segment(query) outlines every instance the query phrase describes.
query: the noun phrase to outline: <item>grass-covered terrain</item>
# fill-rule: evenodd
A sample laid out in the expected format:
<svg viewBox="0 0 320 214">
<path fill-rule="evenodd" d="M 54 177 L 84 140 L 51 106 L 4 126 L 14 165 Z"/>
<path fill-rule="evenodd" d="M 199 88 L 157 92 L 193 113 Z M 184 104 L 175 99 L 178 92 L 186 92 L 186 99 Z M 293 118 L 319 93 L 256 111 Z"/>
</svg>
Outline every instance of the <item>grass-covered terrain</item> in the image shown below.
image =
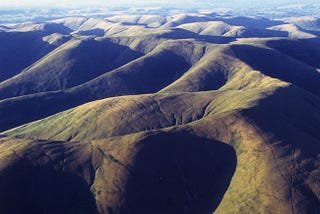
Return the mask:
<svg viewBox="0 0 320 214">
<path fill-rule="evenodd" d="M 5 41 L 7 49 L 0 47 L 0 54 L 16 62 L 0 60 L 0 106 L 0 213 L 22 213 L 28 210 L 32 213 L 189 213 L 320 213 L 320 85 L 319 62 L 320 51 L 317 31 L 303 28 L 302 24 L 297 25 L 292 21 L 220 16 L 212 14 L 164 16 L 113 16 L 103 20 L 72 17 L 41 23 L 11 24 L 0 33 L 0 39 Z M 1 37 L 2 34 L 20 35 L 21 42 L 30 41 L 27 45 L 37 44 L 38 48 L 16 54 L 10 51 L 17 44 L 11 44 L 17 37 Z M 20 56 L 23 61 L 15 61 Z"/>
</svg>

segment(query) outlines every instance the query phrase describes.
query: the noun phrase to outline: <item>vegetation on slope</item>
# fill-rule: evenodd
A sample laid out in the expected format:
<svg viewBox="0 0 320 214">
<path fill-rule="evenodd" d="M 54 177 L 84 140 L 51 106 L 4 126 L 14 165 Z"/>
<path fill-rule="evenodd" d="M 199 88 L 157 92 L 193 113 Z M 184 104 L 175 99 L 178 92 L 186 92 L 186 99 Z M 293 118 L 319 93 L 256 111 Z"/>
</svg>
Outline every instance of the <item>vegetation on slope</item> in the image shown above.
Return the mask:
<svg viewBox="0 0 320 214">
<path fill-rule="evenodd" d="M 179 15 L 165 18 L 160 16 L 145 17 L 141 16 L 116 17 L 106 20 L 75 18 L 57 20 L 54 29 L 63 26 L 76 31 L 70 34 L 75 38 L 63 45 L 58 44 L 63 35 L 45 35 L 44 41 L 60 46 L 35 63 L 20 74 L 2 83 L 7 85 L 9 93 L 20 91 L 20 96 L 0 100 L 0 130 L 7 130 L 0 137 L 0 190 L 0 213 L 21 213 L 28 209 L 35 213 L 52 212 L 66 213 L 75 212 L 92 213 L 266 213 L 313 213 L 319 210 L 320 187 L 318 180 L 320 169 L 319 142 L 320 114 L 318 50 L 314 42 L 317 38 L 297 40 L 285 38 L 251 38 L 269 36 L 294 36 L 303 37 L 308 33 L 315 33 L 293 26 L 285 29 L 282 21 L 241 17 L 221 17 L 210 14 L 204 15 Z M 19 30 L 38 28 L 43 31 L 46 25 L 21 24 Z M 237 29 L 221 37 L 215 34 L 228 27 Z M 248 38 L 225 38 L 233 32 Z M 23 90 L 23 84 L 32 81 L 34 86 L 28 86 L 32 91 Z M 46 69 L 53 65 L 57 66 L 54 70 Z M 22 81 L 14 87 L 14 80 Z M 54 71 L 57 78 L 52 83 Z"/>
</svg>

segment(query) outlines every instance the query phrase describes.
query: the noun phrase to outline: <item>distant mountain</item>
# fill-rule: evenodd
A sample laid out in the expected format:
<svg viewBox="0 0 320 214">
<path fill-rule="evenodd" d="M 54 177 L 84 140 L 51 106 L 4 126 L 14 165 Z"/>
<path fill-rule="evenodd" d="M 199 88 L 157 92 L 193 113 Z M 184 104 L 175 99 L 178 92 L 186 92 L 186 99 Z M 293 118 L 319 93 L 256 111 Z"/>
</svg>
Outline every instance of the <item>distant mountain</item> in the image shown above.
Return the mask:
<svg viewBox="0 0 320 214">
<path fill-rule="evenodd" d="M 231 25 L 224 23 L 226 22 L 218 21 L 212 21 L 210 22 L 200 22 L 185 24 L 178 26 L 180 28 L 188 30 L 201 35 L 217 36 L 236 37 L 242 38 L 259 37 L 263 38 L 272 37 L 288 37 L 288 33 L 279 30 L 265 29 L 260 29 L 241 26 Z"/>
<path fill-rule="evenodd" d="M 318 17 L 310 16 L 304 16 L 300 17 L 294 17 L 283 19 L 285 21 L 289 23 L 295 24 L 296 25 L 304 29 L 312 31 L 319 31 L 320 29 L 320 19 Z"/>
<path fill-rule="evenodd" d="M 156 15 L 135 14 L 108 16 L 103 19 L 80 17 L 61 18 L 47 22 L 7 24 L 0 27 L 0 103 L 0 190 L 0 214 L 22 213 L 28 210 L 32 213 L 189 213 L 318 213 L 320 209 L 320 186 L 318 181 L 320 170 L 320 54 L 317 19 L 304 17 L 272 20 L 264 18 L 225 16 L 209 13 L 200 14 Z"/>
</svg>

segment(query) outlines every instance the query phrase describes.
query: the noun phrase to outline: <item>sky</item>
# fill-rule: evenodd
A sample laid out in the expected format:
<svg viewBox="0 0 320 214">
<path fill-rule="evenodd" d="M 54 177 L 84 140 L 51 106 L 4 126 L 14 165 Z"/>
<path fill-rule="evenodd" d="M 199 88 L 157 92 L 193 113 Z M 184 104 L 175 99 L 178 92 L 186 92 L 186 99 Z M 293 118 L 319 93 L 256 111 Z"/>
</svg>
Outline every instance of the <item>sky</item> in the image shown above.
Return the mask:
<svg viewBox="0 0 320 214">
<path fill-rule="evenodd" d="M 0 23 L 11 23 L 29 21 L 41 21 L 59 17 L 70 16 L 76 16 L 99 17 L 103 15 L 122 12 L 136 14 L 146 13 L 159 14 L 172 14 L 180 12 L 188 13 L 197 12 L 214 12 L 220 14 L 224 14 L 242 16 L 255 16 L 273 18 L 279 18 L 295 16 L 315 16 L 320 17 L 320 0 L 269 0 L 265 1 L 249 0 L 0 0 Z M 122 8 L 114 8 L 120 6 Z"/>
<path fill-rule="evenodd" d="M 67 7 L 71 6 L 90 5 L 122 5 L 126 6 L 146 4 L 150 5 L 153 4 L 157 5 L 161 4 L 166 5 L 180 5 L 189 6 L 203 4 L 207 3 L 211 4 L 224 5 L 229 4 L 235 6 L 249 5 L 270 4 L 268 5 L 277 4 L 285 4 L 289 3 L 292 4 L 297 3 L 295 4 L 304 3 L 302 4 L 311 3 L 316 3 L 320 0 L 274 0 L 264 1 L 260 2 L 255 0 L 199 0 L 201 1 L 193 0 L 148 0 L 88 0 L 0 0 L 0 7 L 31 7 L 58 6 Z"/>
<path fill-rule="evenodd" d="M 68 6 L 89 5 L 97 5 L 118 4 L 122 4 L 124 5 L 148 3 L 152 2 L 153 3 L 161 3 L 180 2 L 178 3 L 185 2 L 192 2 L 189 0 L 173 0 L 175 1 L 163 0 L 150 1 L 144 0 L 27 0 L 29 1 L 23 0 L 0 0 L 0 7 L 3 6 L 18 6 L 16 7 L 23 6 Z"/>
</svg>

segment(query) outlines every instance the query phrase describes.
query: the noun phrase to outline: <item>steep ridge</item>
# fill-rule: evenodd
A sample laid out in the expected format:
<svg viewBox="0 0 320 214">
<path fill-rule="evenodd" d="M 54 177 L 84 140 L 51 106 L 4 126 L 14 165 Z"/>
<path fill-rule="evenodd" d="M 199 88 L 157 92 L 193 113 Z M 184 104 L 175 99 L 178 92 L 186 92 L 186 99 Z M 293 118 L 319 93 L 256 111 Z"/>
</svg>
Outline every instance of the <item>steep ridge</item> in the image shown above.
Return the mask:
<svg viewBox="0 0 320 214">
<path fill-rule="evenodd" d="M 280 52 L 273 49 L 270 49 L 253 45 L 248 45 L 241 44 L 237 45 L 232 45 L 231 48 L 235 56 L 239 59 L 252 67 L 253 69 L 258 70 L 266 75 L 291 83 L 311 92 L 319 95 L 319 90 L 318 85 L 320 81 L 320 75 L 317 69 L 301 61 L 286 55 Z"/>
<path fill-rule="evenodd" d="M 55 23 L 43 22 L 35 23 L 37 22 L 22 22 L 24 23 L 12 24 L 7 25 L 10 27 L 7 31 L 10 32 L 28 32 L 37 31 L 47 35 L 54 33 L 58 33 L 66 35 L 71 33 L 72 31 L 71 29 L 63 25 Z"/>
<path fill-rule="evenodd" d="M 35 213 L 41 213 L 45 210 L 62 213 L 78 212 L 89 213 L 117 213 L 130 211 L 135 212 L 179 213 L 185 210 L 200 212 L 212 212 L 218 204 L 231 179 L 236 164 L 235 153 L 231 147 L 220 142 L 199 137 L 195 135 L 179 131 L 181 132 L 152 132 L 107 139 L 90 143 L 70 143 L 9 138 L 1 138 L 1 173 L 0 184 L 2 189 L 10 189 L 10 191 L 1 191 L 0 195 L 1 201 L 0 208 L 2 212 L 12 211 L 18 213 L 28 208 Z M 188 197 L 190 193 L 199 195 L 198 200 L 192 200 Z M 210 163 L 210 168 L 196 166 Z M 218 178 L 217 182 L 211 185 L 213 180 Z M 42 198 L 44 190 L 47 196 Z M 13 206 L 18 202 L 22 206 Z M 153 170 L 145 171 L 146 167 Z M 32 186 L 33 192 L 28 188 Z M 28 181 L 28 185 L 22 185 Z M 33 181 L 30 185 L 29 180 Z M 47 186 L 49 181 L 51 185 Z"/>
<path fill-rule="evenodd" d="M 235 44 L 218 46 L 210 46 L 199 43 L 195 47 L 193 52 L 188 52 L 194 44 L 190 41 L 176 41 L 174 42 L 167 42 L 147 55 L 81 85 L 62 92 L 43 93 L 32 96 L 27 96 L 4 100 L 0 102 L 1 109 L 4 114 L 1 123 L 1 130 L 5 130 L 24 123 L 39 119 L 81 104 L 98 99 L 114 96 L 145 93 L 152 93 L 157 91 L 174 93 L 191 91 L 219 89 L 223 90 L 232 89 L 252 88 L 261 85 L 272 85 L 273 83 L 265 80 L 263 76 L 268 75 L 292 83 L 313 93 L 318 94 L 317 86 L 319 81 L 319 75 L 316 69 L 295 59 L 277 51 L 265 47 L 260 45 Z M 17 117 L 13 120 L 7 117 L 14 111 Z M 29 114 L 30 108 L 39 114 Z M 187 56 L 194 56 L 194 58 L 182 58 Z M 180 56 L 178 56 L 174 53 L 174 49 Z M 276 69 L 271 65 L 277 65 Z M 37 105 L 31 105 L 35 101 Z M 178 48 L 182 43 L 184 45 Z M 252 51 L 256 51 L 254 55 Z"/>
<path fill-rule="evenodd" d="M 278 40 L 270 40 L 265 42 L 265 45 L 274 49 L 278 50 L 283 53 L 298 60 L 311 66 L 318 69 L 320 68 L 320 62 L 317 60 L 320 56 L 320 51 L 319 46 L 314 44 L 313 42 L 306 40 L 293 40 L 282 39 Z"/>
<path fill-rule="evenodd" d="M 78 30 L 88 19 L 89 18 L 81 17 L 69 17 L 65 18 L 57 19 L 50 22 L 54 23 L 59 24 L 64 26 L 74 31 Z"/>
<path fill-rule="evenodd" d="M 156 92 L 174 81 L 178 78 L 191 67 L 193 63 L 200 59 L 203 53 L 204 47 L 204 43 L 195 44 L 185 41 L 167 42 L 161 45 L 152 52 L 112 71 L 104 74 L 94 79 L 79 86 L 67 90 L 47 93 L 43 93 L 7 99 L 0 101 L 3 115 L 3 120 L 1 120 L 1 129 L 7 129 L 35 119 L 40 119 L 44 117 L 93 100 L 114 96 L 133 94 L 150 93 Z M 12 111 L 15 111 L 15 120 L 11 120 L 10 117 L 4 116 Z M 30 114 L 30 109 L 38 114 Z M 184 44 L 183 47 L 178 45 Z M 31 104 L 36 102 L 37 105 Z"/>
<path fill-rule="evenodd" d="M 304 16 L 300 17 L 293 17 L 285 18 L 282 20 L 288 23 L 294 24 L 304 29 L 314 31 L 319 31 L 320 29 L 320 20 L 318 17 L 310 16 Z"/>
<path fill-rule="evenodd" d="M 320 186 L 318 180 L 320 173 L 320 142 L 319 50 L 315 42 L 318 34 L 290 25 L 291 36 L 309 33 L 316 37 L 305 39 L 277 38 L 257 38 L 269 29 L 280 30 L 278 36 L 287 36 L 282 21 L 257 18 L 218 16 L 211 14 L 195 15 L 174 15 L 163 20 L 159 17 L 128 16 L 103 19 L 70 18 L 58 20 L 57 24 L 73 30 L 71 41 L 59 44 L 65 35 L 46 34 L 42 39 L 66 52 L 71 49 L 63 47 L 77 40 L 74 49 L 88 42 L 96 49 L 102 43 L 113 46 L 118 55 L 110 63 L 113 67 L 72 86 L 68 86 L 60 90 L 37 93 L 0 100 L 0 130 L 8 130 L 0 134 L 0 190 L 0 213 L 20 213 L 29 210 L 33 213 L 41 213 L 45 210 L 54 213 L 198 213 L 318 213 L 320 209 Z M 231 31 L 223 36 L 204 35 L 206 30 L 215 32 L 219 27 L 234 26 L 241 31 L 254 28 L 259 34 L 248 34 L 248 38 L 227 38 Z M 43 70 L 39 72 L 36 68 L 42 64 L 36 63 L 29 67 L 34 73 L 50 74 Z M 68 78 L 75 81 L 78 68 Z M 125 61 L 133 53 L 139 53 L 135 58 Z M 74 57 L 81 64 L 83 54 Z M 53 50 L 52 57 L 59 57 Z M 50 54 L 41 59 L 50 58 Z M 139 35 L 134 32 L 139 28 Z"/>
<path fill-rule="evenodd" d="M 278 25 L 284 24 L 284 22 L 280 20 L 272 20 L 267 18 L 261 17 L 255 17 L 235 16 L 224 16 L 222 17 L 218 16 L 214 16 L 216 20 L 225 22 L 226 23 L 230 25 L 241 26 L 252 28 L 256 28 L 263 29 Z"/>
<path fill-rule="evenodd" d="M 241 116 L 251 128 L 255 130 L 256 134 L 249 135 L 249 139 L 248 143 L 237 144 L 237 139 L 241 139 L 241 135 L 236 129 L 235 134 L 240 137 L 235 139 L 238 161 L 238 174 L 236 172 L 228 190 L 220 207 L 218 208 L 217 213 L 224 213 L 226 209 L 232 212 L 256 212 L 261 213 L 276 209 L 276 212 L 304 213 L 313 212 L 320 209 L 319 204 L 319 185 L 316 181 L 319 174 L 319 133 L 317 132 L 319 124 L 319 98 L 307 92 L 293 86 L 286 88 L 282 88 L 275 92 L 275 94 L 261 101 L 260 104 L 250 109 L 245 110 Z M 256 175 L 248 176 L 253 168 Z M 251 160 L 257 162 L 255 167 L 251 166 Z M 235 201 L 237 205 L 230 205 L 228 201 Z M 260 145 L 254 136 L 260 136 Z M 232 185 L 237 185 L 237 188 L 233 188 Z M 313 112 L 312 115 L 307 112 Z"/>
<path fill-rule="evenodd" d="M 27 211 L 37 214 L 46 212 L 53 213 L 72 213 L 76 212 L 91 213 L 97 213 L 94 197 L 90 191 L 90 183 L 92 183 L 94 178 L 94 164 L 97 158 L 97 152 L 91 151 L 90 145 L 73 143 L 67 144 L 62 142 L 42 141 L 34 141 L 22 139 L 6 138 L 0 138 L 0 145 L 1 150 L 0 161 L 1 159 L 0 168 L 1 173 L 0 182 L 0 186 L 2 190 L 0 194 L 0 213 L 19 213 Z"/>
<path fill-rule="evenodd" d="M 249 90 L 245 92 L 229 90 L 231 91 L 219 92 L 212 91 L 208 92 L 168 94 L 164 93 L 145 95 L 126 96 L 106 99 L 92 102 L 57 114 L 42 120 L 27 124 L 3 133 L 6 134 L 24 136 L 38 139 L 73 140 L 94 140 L 114 136 L 129 134 L 146 130 L 150 130 L 173 126 L 178 126 L 202 119 L 204 117 L 221 113 L 238 110 L 252 106 L 260 98 L 267 95 L 267 90 Z M 178 106 L 184 106 L 183 110 Z M 269 91 L 273 91 L 270 87 Z M 50 133 L 46 132 L 50 129 Z"/>
<path fill-rule="evenodd" d="M 284 24 L 282 25 L 274 26 L 267 29 L 274 30 L 276 30 L 289 33 L 288 34 L 288 37 L 291 38 L 305 39 L 316 38 L 316 35 L 314 35 L 310 33 L 304 31 L 303 28 L 301 31 L 296 25 L 292 24 Z"/>
<path fill-rule="evenodd" d="M 170 49 L 168 53 L 174 51 L 174 48 L 169 41 L 172 39 L 197 38 L 196 34 L 186 32 L 168 31 L 163 31 L 153 34 L 147 34 L 141 38 L 137 37 L 103 38 L 77 37 L 62 45 L 29 67 L 20 74 L 15 76 L 0 84 L 0 99 L 2 99 L 41 92 L 67 89 L 68 88 L 79 85 L 103 74 L 107 75 L 108 71 L 118 68 L 123 65 L 132 61 L 142 55 L 142 53 L 149 54 L 157 47 Z M 187 51 L 189 46 L 193 46 L 193 41 L 179 41 L 183 44 L 175 51 L 177 55 L 182 55 L 183 58 L 193 57 L 189 64 L 201 57 L 201 50 L 193 55 Z M 166 64 L 161 58 L 157 60 Z M 178 65 L 181 60 L 176 63 L 168 63 Z M 168 54 L 163 54 L 165 58 Z M 171 46 L 167 48 L 166 45 Z"/>
<path fill-rule="evenodd" d="M 310 93 L 294 86 L 289 86 L 271 90 L 267 95 L 263 89 L 260 95 L 250 103 L 242 109 L 227 110 L 226 106 L 239 107 L 232 99 L 237 99 L 239 103 L 249 101 L 242 96 L 231 94 L 229 98 L 221 94 L 222 103 L 216 100 L 206 107 L 205 117 L 177 126 L 162 130 L 168 133 L 163 136 L 156 134 L 145 145 L 149 145 L 151 150 L 150 154 L 153 158 L 142 159 L 140 163 L 150 163 L 145 159 L 158 161 L 162 159 L 153 153 L 160 150 L 153 143 L 159 142 L 159 146 L 171 142 L 184 142 L 178 147 L 180 152 L 187 142 L 181 139 L 194 139 L 189 134 L 202 138 L 214 140 L 232 145 L 236 151 L 237 157 L 237 166 L 229 187 L 218 206 L 213 206 L 216 202 L 211 202 L 211 211 L 204 211 L 200 213 L 211 213 L 217 208 L 216 213 L 235 212 L 264 212 L 271 209 L 277 212 L 283 212 L 287 210 L 297 213 L 319 209 L 319 186 L 316 181 L 316 177 L 319 170 L 318 160 L 319 146 L 318 142 L 320 138 L 317 127 L 308 124 L 320 124 L 319 99 Z M 163 205 L 163 200 L 158 198 L 162 191 L 156 191 L 155 195 L 148 195 L 148 184 L 141 191 L 137 190 L 143 182 L 138 178 L 131 180 L 132 171 L 139 169 L 140 162 L 136 160 L 129 168 L 124 167 L 125 175 L 130 181 L 120 179 L 118 175 L 112 178 L 120 181 L 113 180 L 114 184 L 125 185 L 128 190 L 120 205 L 113 205 L 120 200 L 109 201 L 108 192 L 102 192 L 96 197 L 96 201 L 103 203 L 100 212 L 105 213 L 112 209 L 118 210 L 137 209 L 137 211 L 150 211 L 151 207 L 160 206 L 159 211 L 169 212 L 174 207 L 178 210 L 183 208 L 180 202 L 176 201 L 178 197 L 172 197 L 172 203 Z M 138 136 L 144 136 L 146 132 L 142 132 L 134 135 L 127 135 L 97 141 L 99 145 L 110 146 L 107 150 L 110 158 L 122 166 L 127 166 L 127 159 L 124 154 L 134 155 L 130 142 Z M 44 123 L 40 121 L 23 127 L 36 132 L 37 126 L 41 130 L 45 124 L 53 125 L 48 121 L 57 118 L 68 121 L 73 121 L 69 116 L 75 119 L 80 115 L 90 116 L 90 110 L 94 112 L 98 111 L 90 105 L 94 105 L 103 110 L 105 106 L 99 106 L 102 101 L 97 101 L 78 108 L 91 109 L 85 113 L 65 112 L 63 116 L 56 116 L 46 119 Z M 189 176 L 186 180 L 191 200 L 186 202 L 191 210 L 201 210 L 197 203 L 206 201 L 196 193 L 199 187 L 189 187 L 196 183 Z M 126 123 L 132 127 L 145 127 L 144 121 L 153 121 L 152 116 L 157 114 L 158 109 L 152 106 L 137 104 L 140 108 L 145 109 L 147 119 L 143 119 L 141 124 L 137 119 L 135 123 Z M 67 130 L 84 130 L 84 132 L 91 133 L 90 120 L 86 119 L 89 124 L 78 124 L 74 122 L 68 124 L 75 128 Z M 161 101 L 164 113 L 171 114 L 170 110 L 176 110 L 175 101 L 167 104 L 165 99 Z M 95 192 L 104 187 L 110 182 L 96 180 L 91 191 Z M 119 110 L 112 111 L 112 106 L 108 114 L 99 113 L 99 118 L 112 118 L 112 114 L 119 115 Z M 102 177 L 107 177 L 108 167 L 104 171 L 97 174 Z M 157 169 L 153 175 L 140 171 L 145 176 L 157 176 Z M 193 96 L 197 99 L 208 99 L 207 96 Z M 176 138 L 171 138 L 171 133 L 181 133 Z M 124 111 L 132 108 L 132 104 L 123 107 Z M 170 165 L 160 161 L 169 171 Z M 136 206 L 132 206 L 131 197 L 135 199 Z M 188 158 L 183 159 L 177 158 L 183 164 Z M 150 207 L 144 204 L 145 199 L 149 201 Z M 318 115 L 305 114 L 306 112 L 314 112 Z M 121 189 L 115 188 L 115 192 L 122 193 Z M 302 104 L 306 108 L 300 108 L 296 103 Z M 195 169 L 189 166 L 182 171 L 188 170 Z M 170 95 L 176 100 L 182 97 Z M 121 149 L 116 152 L 114 150 L 120 145 Z M 9 132 L 4 134 L 18 134 L 20 133 Z M 81 136 L 82 140 L 91 136 Z M 109 139 L 115 143 L 111 147 Z M 147 114 L 150 108 L 154 113 Z M 172 104 L 171 109 L 164 106 Z M 97 127 L 103 122 L 96 122 Z M 203 204 L 207 209 L 210 204 Z M 217 110 L 222 107 L 223 113 Z M 238 93 L 245 94 L 245 90 Z M 196 103 L 192 99 L 189 103 Z M 50 132 L 43 133 L 43 137 Z M 133 100 L 137 97 L 128 97 Z M 115 131 L 114 135 L 121 134 Z M 98 138 L 102 137 L 93 133 Z M 116 139 L 121 139 L 122 144 Z M 247 97 L 253 97 L 250 93 Z M 149 95 L 145 98 L 153 97 Z M 305 171 L 307 166 L 309 171 Z M 196 176 L 201 178 L 208 177 Z"/>
<path fill-rule="evenodd" d="M 141 53 L 133 51 L 126 47 L 115 44 L 107 40 L 99 40 L 91 38 L 81 38 L 77 39 L 73 39 L 53 51 L 16 76 L 1 83 L 0 86 L 0 99 L 36 93 L 39 92 L 59 90 L 70 88 L 88 81 L 104 73 L 129 62 L 141 56 Z"/>
<path fill-rule="evenodd" d="M 162 89 L 160 92 L 168 93 L 175 92 L 191 92 L 212 90 L 216 90 L 224 86 L 230 79 L 232 73 L 239 72 L 245 65 L 230 56 L 229 52 L 228 54 L 229 45 L 209 45 L 206 47 L 206 51 L 202 58 L 180 78 L 171 84 Z"/>
<path fill-rule="evenodd" d="M 120 23 L 130 25 L 143 25 L 147 27 L 153 28 L 157 28 L 161 26 L 166 23 L 168 18 L 164 16 L 158 15 L 129 15 L 125 16 L 121 15 L 115 16 L 114 16 L 106 18 L 106 20 L 112 22 L 116 23 Z"/>
<path fill-rule="evenodd" d="M 205 44 L 201 42 L 198 43 L 193 41 L 185 40 L 177 40 L 173 41 L 169 41 L 162 43 L 158 46 L 150 53 L 140 58 L 110 72 L 104 74 L 82 85 L 70 89 L 70 93 L 88 94 L 89 95 L 96 98 L 101 98 L 125 94 L 138 94 L 156 92 L 160 90 L 177 79 L 187 71 L 201 58 L 205 51 Z"/>
<path fill-rule="evenodd" d="M 287 37 L 288 33 L 278 31 L 269 29 L 262 29 L 252 28 L 241 26 L 237 26 L 229 25 L 224 22 L 220 21 L 212 21 L 208 22 L 200 22 L 184 24 L 177 26 L 177 28 L 180 28 L 188 30 L 201 35 L 205 35 L 220 36 L 245 38 L 252 37 L 259 37 L 263 38 L 272 37 Z"/>
<path fill-rule="evenodd" d="M 168 19 L 166 24 L 162 25 L 161 28 L 171 28 L 176 27 L 179 25 L 188 23 L 199 22 L 203 22 L 212 20 L 212 18 L 211 16 L 195 14 L 179 14 L 172 16 Z"/>
<path fill-rule="evenodd" d="M 47 35 L 42 32 L 38 31 L 30 31 L 28 32 L 0 32 L 0 44 L 1 42 L 0 51 L 0 82 L 1 82 L 19 73 L 25 68 L 29 66 L 48 53 L 57 47 L 42 40 L 43 37 Z"/>
</svg>

